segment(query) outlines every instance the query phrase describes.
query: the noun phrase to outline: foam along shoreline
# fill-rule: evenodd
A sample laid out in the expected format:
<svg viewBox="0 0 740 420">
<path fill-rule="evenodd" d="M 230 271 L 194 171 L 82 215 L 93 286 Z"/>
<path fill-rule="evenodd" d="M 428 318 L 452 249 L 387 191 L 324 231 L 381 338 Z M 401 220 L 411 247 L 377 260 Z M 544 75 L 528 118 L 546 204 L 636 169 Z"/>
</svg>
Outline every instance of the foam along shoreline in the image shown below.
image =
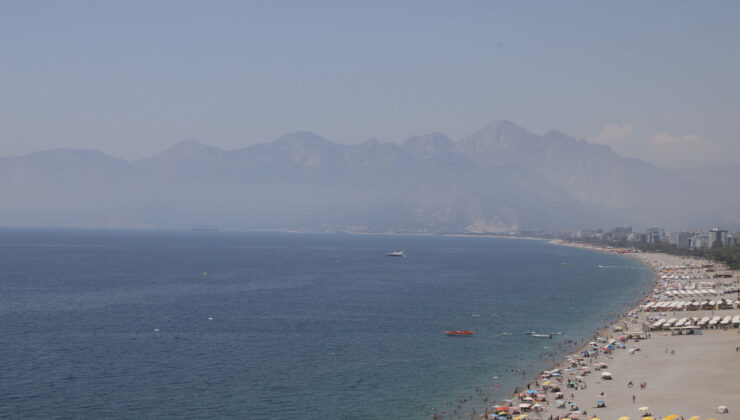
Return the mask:
<svg viewBox="0 0 740 420">
<path fill-rule="evenodd" d="M 731 277 L 714 278 L 714 273 L 729 273 L 726 267 L 705 260 L 654 253 L 628 253 L 624 250 L 560 243 L 566 245 L 620 253 L 644 262 L 655 272 L 655 283 L 651 292 L 632 310 L 594 335 L 589 342 L 548 371 L 543 372 L 523 390 L 501 404 L 489 403 L 482 414 L 470 416 L 481 419 L 562 419 L 567 418 L 617 420 L 626 417 L 636 420 L 662 419 L 674 415 L 687 420 L 696 415 L 704 419 L 740 419 L 740 321 L 740 308 L 738 288 L 738 272 L 730 273 Z M 716 323 L 701 322 L 707 317 Z"/>
</svg>

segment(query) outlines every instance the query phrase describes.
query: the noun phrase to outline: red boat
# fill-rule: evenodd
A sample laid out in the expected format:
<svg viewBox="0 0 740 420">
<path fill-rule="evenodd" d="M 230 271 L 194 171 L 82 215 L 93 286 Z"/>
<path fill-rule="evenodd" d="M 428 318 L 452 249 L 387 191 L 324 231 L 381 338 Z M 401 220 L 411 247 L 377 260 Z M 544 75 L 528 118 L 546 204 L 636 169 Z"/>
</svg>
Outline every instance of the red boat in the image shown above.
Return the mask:
<svg viewBox="0 0 740 420">
<path fill-rule="evenodd" d="M 460 330 L 456 331 L 445 331 L 445 334 L 449 336 L 472 336 L 475 332 L 476 331 L 464 330 Z"/>
</svg>

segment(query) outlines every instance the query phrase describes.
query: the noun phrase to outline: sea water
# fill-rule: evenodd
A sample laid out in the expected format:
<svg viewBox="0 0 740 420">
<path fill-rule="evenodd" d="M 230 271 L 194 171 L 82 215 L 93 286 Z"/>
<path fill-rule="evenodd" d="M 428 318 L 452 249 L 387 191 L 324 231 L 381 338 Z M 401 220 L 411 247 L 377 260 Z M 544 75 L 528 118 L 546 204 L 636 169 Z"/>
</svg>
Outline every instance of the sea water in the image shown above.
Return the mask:
<svg viewBox="0 0 740 420">
<path fill-rule="evenodd" d="M 483 398 L 500 401 L 572 348 L 567 340 L 580 342 L 637 301 L 650 287 L 652 274 L 644 265 L 625 257 L 537 241 L 481 237 L 211 232 L 4 229 L 0 231 L 0 418 L 232 418 L 255 419 L 424 419 L 436 412 L 453 419 L 484 406 Z M 447 337 L 445 330 L 476 330 L 473 337 Z M 535 339 L 523 332 L 563 333 L 550 339 Z M 386 257 L 386 252 L 405 250 L 406 258 Z"/>
</svg>

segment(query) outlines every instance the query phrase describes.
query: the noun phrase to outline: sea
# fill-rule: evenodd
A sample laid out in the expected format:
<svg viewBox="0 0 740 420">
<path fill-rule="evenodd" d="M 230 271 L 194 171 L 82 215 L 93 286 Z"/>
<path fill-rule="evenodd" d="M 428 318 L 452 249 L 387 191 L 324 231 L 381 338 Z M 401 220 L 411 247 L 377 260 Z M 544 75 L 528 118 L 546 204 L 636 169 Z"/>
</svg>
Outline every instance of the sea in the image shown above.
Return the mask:
<svg viewBox="0 0 740 420">
<path fill-rule="evenodd" d="M 628 257 L 552 244 L 546 241 L 473 236 L 443 236 L 312 234 L 268 232 L 36 229 L 0 228 L 0 418 L 95 419 L 103 418 L 365 419 L 431 419 L 434 413 L 446 419 L 467 418 L 487 402 L 501 401 L 569 352 L 643 297 L 651 287 L 653 274 L 646 266 Z M 471 337 L 449 337 L 445 330 L 475 330 Z M 386 252 L 405 250 L 406 257 L 387 257 Z M 552 338 L 533 338 L 528 332 L 553 334 Z"/>
</svg>

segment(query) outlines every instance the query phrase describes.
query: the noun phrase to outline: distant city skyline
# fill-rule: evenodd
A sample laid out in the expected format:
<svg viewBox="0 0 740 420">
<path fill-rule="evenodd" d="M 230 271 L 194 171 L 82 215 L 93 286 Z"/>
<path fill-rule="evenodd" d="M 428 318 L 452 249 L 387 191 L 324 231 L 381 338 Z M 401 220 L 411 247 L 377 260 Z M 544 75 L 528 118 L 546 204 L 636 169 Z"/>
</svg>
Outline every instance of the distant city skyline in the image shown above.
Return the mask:
<svg viewBox="0 0 740 420">
<path fill-rule="evenodd" d="M 192 139 L 227 150 L 272 141 L 289 132 L 307 129 L 338 143 L 357 144 L 370 137 L 399 143 L 410 136 L 440 131 L 456 140 L 495 120 L 511 120 L 540 135 L 553 128 L 586 140 L 610 145 L 619 154 L 668 165 L 737 162 L 740 158 L 736 115 L 740 109 L 740 88 L 735 81 L 740 69 L 740 56 L 735 54 L 740 6 L 737 2 L 624 2 L 616 3 L 566 2 L 536 4 L 493 2 L 384 2 L 350 3 L 336 1 L 263 3 L 259 2 L 134 1 L 122 3 L 85 1 L 51 2 L 5 2 L 0 21 L 0 91 L 0 157 L 64 147 L 92 149 L 131 160 L 150 156 L 182 140 Z"/>
</svg>

